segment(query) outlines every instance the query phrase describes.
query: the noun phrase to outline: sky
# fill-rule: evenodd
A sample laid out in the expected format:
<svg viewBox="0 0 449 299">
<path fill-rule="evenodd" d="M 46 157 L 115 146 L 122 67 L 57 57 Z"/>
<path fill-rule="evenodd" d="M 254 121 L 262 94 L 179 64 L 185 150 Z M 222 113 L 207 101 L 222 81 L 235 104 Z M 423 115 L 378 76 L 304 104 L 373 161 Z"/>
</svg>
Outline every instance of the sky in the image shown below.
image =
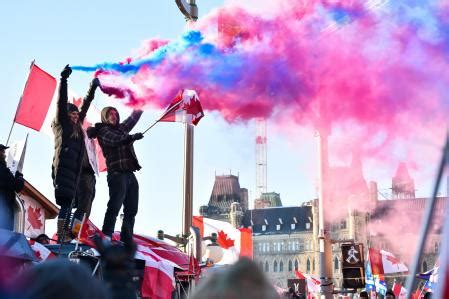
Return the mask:
<svg viewBox="0 0 449 299">
<path fill-rule="evenodd" d="M 156 69 L 163 83 L 153 87 L 159 97 L 156 101 L 148 98 L 144 113 L 133 132 L 142 131 L 161 115 L 163 104 L 170 100 L 174 91 L 194 85 L 205 87 L 200 97 L 206 108 L 206 115 L 195 129 L 194 170 L 194 214 L 198 213 L 199 206 L 207 204 L 214 182 L 214 176 L 231 173 L 239 176 L 240 186 L 248 189 L 251 207 L 255 192 L 255 135 L 254 116 L 268 116 L 268 190 L 280 193 L 284 206 L 294 206 L 315 198 L 317 193 L 317 140 L 314 128 L 299 111 L 310 112 L 306 99 L 318 91 L 307 88 L 307 81 L 295 72 L 295 77 L 305 81 L 272 80 L 273 97 L 281 103 L 265 114 L 250 113 L 261 111 L 266 98 L 257 99 L 253 110 L 249 112 L 238 106 L 248 98 L 250 89 L 239 86 L 240 96 L 245 99 L 240 101 L 231 83 L 240 82 L 265 84 L 262 77 L 259 82 L 244 76 L 231 76 L 234 81 L 222 88 L 202 71 L 203 63 L 208 63 L 217 68 L 222 67 L 210 53 L 199 53 L 197 64 L 181 64 L 188 67 L 185 78 L 171 69 Z M 1 99 L 0 138 L 5 143 L 27 76 L 30 63 L 34 58 L 37 65 L 57 78 L 64 65 L 94 66 L 106 62 L 119 62 L 140 52 L 148 40 L 178 41 L 185 32 L 185 21 L 174 1 L 129 1 L 125 4 L 117 1 L 82 1 L 1 2 L 0 51 L 2 70 L 0 77 L 3 86 Z M 334 100 L 339 106 L 334 106 L 332 92 L 341 86 L 330 85 L 328 91 L 324 88 L 317 94 L 329 97 L 330 108 L 337 116 L 331 119 L 336 124 L 331 135 L 330 157 L 332 165 L 347 165 L 351 159 L 351 149 L 362 144 L 364 173 L 367 180 L 377 181 L 382 192 L 388 194 L 398 162 L 405 160 L 415 181 L 418 196 L 429 196 L 444 133 L 437 110 L 442 101 L 447 104 L 448 97 L 431 101 L 420 110 L 416 109 L 422 101 L 433 96 L 430 92 L 408 102 L 408 106 L 395 105 L 381 92 L 394 90 L 388 83 L 376 95 L 389 101 L 383 102 L 368 98 L 354 106 Z M 214 53 L 225 53 L 232 50 L 239 64 L 233 65 L 236 60 L 224 60 L 231 65 L 230 71 L 262 73 L 270 69 L 248 67 L 260 62 L 285 72 L 287 63 L 305 63 L 299 67 L 309 70 L 320 69 L 311 80 L 335 71 L 338 75 L 328 77 L 339 83 L 351 75 L 355 82 L 360 75 L 363 79 L 363 66 L 372 67 L 381 60 L 366 65 L 366 59 L 358 63 L 356 55 L 353 67 L 348 67 L 348 55 L 334 57 L 328 49 L 346 36 L 363 41 L 371 32 L 356 34 L 351 26 L 318 39 L 317 56 L 322 55 L 324 61 L 335 61 L 321 68 L 321 64 L 308 59 L 314 46 L 307 43 L 298 46 L 282 42 L 297 32 L 305 39 L 309 35 L 295 23 L 289 28 L 289 16 L 284 7 L 274 9 L 271 1 L 264 1 L 264 5 L 250 7 L 247 14 L 231 9 L 231 16 L 248 20 L 249 39 L 239 42 L 242 46 L 220 45 Z M 170 234 L 180 233 L 182 217 L 182 189 L 184 126 L 178 123 L 162 123 L 155 126 L 142 140 L 135 143 L 136 153 L 143 168 L 137 175 L 140 185 L 139 212 L 136 219 L 135 232 L 154 236 L 159 228 Z M 30 133 L 24 169 L 25 178 L 48 198 L 54 201 L 51 173 L 51 164 L 53 153 L 53 140 L 42 134 L 15 124 L 10 141 L 21 139 Z M 221 0 L 198 1 L 200 15 L 199 27 L 204 33 L 205 41 L 217 45 L 213 34 L 207 35 L 206 31 L 214 30 L 218 10 L 226 4 Z M 105 174 L 101 174 L 97 182 L 91 218 L 96 225 L 101 227 L 108 198 L 108 192 Z M 324 12 L 333 12 L 333 24 L 344 28 L 347 18 L 369 22 L 369 18 L 360 16 L 355 8 L 324 8 Z M 80 95 L 85 94 L 93 73 L 74 71 L 69 80 L 69 87 Z M 97 91 L 94 105 L 99 108 L 111 104 L 118 107 L 122 118 L 132 111 L 120 101 Z M 378 43 L 375 48 L 366 46 L 367 57 L 371 51 L 382 52 L 382 47 L 396 50 L 396 45 Z M 407 54 L 418 60 L 428 48 L 412 47 Z M 411 77 L 411 81 L 434 76 L 440 69 L 436 67 L 428 72 Z M 386 71 L 373 68 L 367 70 L 380 75 L 369 79 L 380 83 Z M 379 26 L 373 36 L 384 42 L 382 33 L 389 30 Z M 225 109 L 218 104 L 220 96 L 223 103 L 231 103 L 240 109 Z M 183 63 L 187 57 L 180 53 L 169 61 Z M 353 117 L 352 110 L 379 117 Z M 386 127 L 392 114 L 400 106 L 391 121 L 396 135 Z M 272 37 L 272 48 L 266 48 L 264 36 Z M 404 67 L 393 74 L 400 75 L 411 71 Z M 346 84 L 356 99 L 358 89 Z M 407 132 L 407 125 L 416 120 L 420 121 Z M 407 82 L 396 82 L 406 89 L 411 87 Z M 55 226 L 52 221 L 46 224 L 51 233 Z M 265 14 L 270 20 L 252 18 Z M 239 1 L 226 1 L 227 8 Z M 343 50 L 354 51 L 357 43 Z M 350 122 L 355 119 L 364 125 L 358 126 Z M 276 13 L 282 13 L 282 19 L 276 19 Z M 293 103 L 301 109 L 289 109 Z M 411 96 L 398 92 L 395 96 Z M 288 53 L 289 46 L 297 52 Z M 120 73 L 111 79 L 122 78 Z M 384 50 L 386 56 L 393 53 Z M 245 64 L 245 59 L 253 64 Z"/>
</svg>

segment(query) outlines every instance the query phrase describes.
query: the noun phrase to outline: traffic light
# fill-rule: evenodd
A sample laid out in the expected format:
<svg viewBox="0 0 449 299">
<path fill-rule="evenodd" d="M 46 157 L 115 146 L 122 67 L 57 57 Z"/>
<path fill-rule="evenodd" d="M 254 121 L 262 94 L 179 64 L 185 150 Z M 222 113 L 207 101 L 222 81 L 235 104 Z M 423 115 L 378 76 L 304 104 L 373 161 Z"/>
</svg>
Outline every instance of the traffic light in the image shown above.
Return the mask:
<svg viewBox="0 0 449 299">
<path fill-rule="evenodd" d="M 352 243 L 348 244 L 342 244 L 341 247 L 343 260 L 342 258 L 343 287 L 353 289 L 362 288 L 366 287 L 365 286 L 364 255 L 363 244 L 357 243 L 358 244 Z"/>
</svg>

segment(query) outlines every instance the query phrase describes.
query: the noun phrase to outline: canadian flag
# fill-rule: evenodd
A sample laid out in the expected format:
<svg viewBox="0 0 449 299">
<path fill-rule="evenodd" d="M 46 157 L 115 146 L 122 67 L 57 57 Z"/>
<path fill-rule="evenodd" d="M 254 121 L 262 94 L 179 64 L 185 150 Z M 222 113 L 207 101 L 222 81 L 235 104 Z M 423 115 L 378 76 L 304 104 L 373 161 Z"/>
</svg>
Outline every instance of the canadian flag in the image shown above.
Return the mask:
<svg viewBox="0 0 449 299">
<path fill-rule="evenodd" d="M 56 256 L 48 249 L 43 245 L 39 243 L 34 240 L 30 240 L 28 241 L 37 258 L 38 258 L 40 262 L 44 261 L 48 259 L 55 258 Z"/>
<path fill-rule="evenodd" d="M 319 277 L 317 276 L 312 275 L 300 272 L 301 271 L 296 270 L 295 272 L 295 276 L 299 279 L 305 279 L 306 281 L 308 295 L 319 294 L 320 292 L 320 287 L 321 283 Z M 311 299 L 314 296 L 310 296 Z"/>
<path fill-rule="evenodd" d="M 204 115 L 203 110 L 196 91 L 192 90 L 185 89 L 180 91 L 168 107 L 166 111 L 159 121 L 168 122 L 182 122 L 197 125 L 198 123 Z"/>
<path fill-rule="evenodd" d="M 15 122 L 45 134 L 52 137 L 53 133 L 51 128 L 51 124 L 55 116 L 58 93 L 58 83 L 56 79 L 39 67 L 33 62 L 31 66 L 29 76 L 24 88 L 23 94 L 19 103 L 14 120 Z M 89 161 L 96 172 L 106 170 L 106 164 L 100 148 L 96 142 L 85 137 L 86 148 L 88 153 Z M 100 120 L 100 111 L 91 105 L 83 125 L 84 128 Z M 68 89 L 68 98 L 70 102 L 78 106 L 82 103 L 82 98 L 77 95 L 72 91 Z"/>
<path fill-rule="evenodd" d="M 405 288 L 399 283 L 398 283 L 395 281 L 393 285 L 392 290 L 396 297 L 397 298 L 401 299 L 405 299 L 407 294 L 407 292 Z"/>
<path fill-rule="evenodd" d="M 400 261 L 391 253 L 387 251 L 379 250 L 381 251 L 371 248 L 369 250 L 369 260 L 371 264 L 371 268 L 373 275 L 383 274 L 387 274 L 403 272 L 408 272 L 408 268 L 404 263 Z"/>
<path fill-rule="evenodd" d="M 172 298 L 172 293 L 175 287 L 175 281 L 174 272 L 175 264 L 158 256 L 149 246 L 138 244 L 135 256 L 136 259 L 140 259 L 145 261 L 144 276 L 141 289 L 143 299 L 144 298 L 168 299 Z"/>
<path fill-rule="evenodd" d="M 80 228 L 76 227 L 72 230 L 79 231 L 79 241 L 92 247 L 96 247 L 96 246 L 93 239 L 97 234 L 100 238 L 104 239 L 104 235 L 102 231 L 98 228 L 87 218 L 85 218 L 81 224 Z"/>
<path fill-rule="evenodd" d="M 216 264 L 231 264 L 237 261 L 241 255 L 252 259 L 253 253 L 252 231 L 248 228 L 242 228 L 236 229 L 229 223 L 211 219 L 200 216 L 193 216 L 193 226 L 199 227 L 200 231 L 201 237 L 209 236 L 213 233 L 216 233 L 218 238 L 217 242 L 223 249 L 223 258 Z"/>
</svg>

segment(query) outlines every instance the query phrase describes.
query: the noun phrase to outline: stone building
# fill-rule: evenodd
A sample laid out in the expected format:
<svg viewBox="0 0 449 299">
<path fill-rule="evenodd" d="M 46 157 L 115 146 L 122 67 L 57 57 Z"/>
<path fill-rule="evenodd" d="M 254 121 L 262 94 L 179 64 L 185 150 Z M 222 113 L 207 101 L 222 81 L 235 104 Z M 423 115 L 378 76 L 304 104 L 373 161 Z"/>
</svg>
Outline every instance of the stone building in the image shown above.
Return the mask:
<svg viewBox="0 0 449 299">
<path fill-rule="evenodd" d="M 233 210 L 239 215 L 239 211 L 243 212 L 248 209 L 248 189 L 240 187 L 239 178 L 238 176 L 230 175 L 221 175 L 219 176 L 215 176 L 215 181 L 208 204 L 200 207 L 200 215 L 217 220 L 223 220 L 221 221 L 231 222 L 230 216 L 232 203 L 236 203 Z"/>
<path fill-rule="evenodd" d="M 282 207 L 282 203 L 281 201 L 280 194 L 275 192 L 268 192 L 266 193 L 262 193 L 260 197 L 260 198 L 255 199 L 254 203 L 254 207 L 255 209 L 259 209 L 271 207 Z"/>
<path fill-rule="evenodd" d="M 342 257 L 340 245 L 344 241 L 364 244 L 365 252 L 371 247 L 393 252 L 398 259 L 408 261 L 410 257 L 410 246 L 414 246 L 427 198 L 415 198 L 413 179 L 409 175 L 405 164 L 400 164 L 392 180 L 392 200 L 379 200 L 376 182 L 367 183 L 364 178 L 360 159 L 354 159 L 348 167 L 329 167 L 328 208 L 325 212 L 326 229 L 332 242 L 332 271 L 335 289 L 342 288 Z M 312 200 L 295 207 L 270 207 L 248 210 L 247 203 L 241 201 L 236 194 L 240 187 L 237 176 L 231 178 L 216 177 L 216 182 L 208 206 L 201 207 L 203 216 L 230 222 L 236 227 L 251 227 L 253 231 L 253 256 L 273 284 L 283 288 L 287 288 L 287 280 L 295 278 L 295 270 L 316 275 L 319 271 L 318 226 L 319 221 L 318 200 Z M 429 235 L 420 270 L 425 271 L 433 268 L 440 248 L 442 225 L 441 220 L 449 202 L 449 197 L 440 197 L 437 201 L 434 227 Z M 225 189 L 225 185 L 234 187 Z M 383 228 L 377 232 L 376 227 Z"/>
<path fill-rule="evenodd" d="M 282 288 L 287 288 L 287 279 L 291 279 L 295 278 L 295 270 L 307 273 L 316 273 L 317 269 L 315 260 L 316 244 L 314 237 L 317 233 L 318 228 L 313 216 L 315 207 L 309 203 L 299 207 L 286 207 L 246 210 L 241 224 L 245 227 L 251 227 L 253 231 L 253 240 L 254 260 L 268 276 L 272 283 Z"/>
</svg>

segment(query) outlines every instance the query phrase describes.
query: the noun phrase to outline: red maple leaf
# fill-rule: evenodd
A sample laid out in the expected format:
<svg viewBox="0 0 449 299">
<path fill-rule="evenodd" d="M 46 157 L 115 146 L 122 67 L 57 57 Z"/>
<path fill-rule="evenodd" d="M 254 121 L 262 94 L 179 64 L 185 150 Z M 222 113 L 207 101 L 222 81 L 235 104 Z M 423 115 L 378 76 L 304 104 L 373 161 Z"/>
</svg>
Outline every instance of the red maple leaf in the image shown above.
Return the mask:
<svg viewBox="0 0 449 299">
<path fill-rule="evenodd" d="M 386 259 L 392 263 L 392 265 L 397 265 L 395 264 L 399 265 L 400 264 L 399 259 L 398 261 L 395 257 L 388 255 L 387 255 Z"/>
<path fill-rule="evenodd" d="M 77 98 L 73 97 L 72 100 L 73 100 L 73 104 L 79 108 L 80 108 L 81 104 L 83 103 L 83 99 L 81 97 Z"/>
<path fill-rule="evenodd" d="M 34 229 L 40 229 L 43 225 L 40 219 L 41 217 L 41 209 L 36 207 L 34 210 L 30 205 L 27 210 L 27 217 L 28 221 Z"/>
<path fill-rule="evenodd" d="M 217 242 L 222 248 L 227 249 L 234 246 L 234 240 L 228 238 L 227 234 L 225 233 L 222 230 L 218 232 L 218 235 Z"/>
</svg>

